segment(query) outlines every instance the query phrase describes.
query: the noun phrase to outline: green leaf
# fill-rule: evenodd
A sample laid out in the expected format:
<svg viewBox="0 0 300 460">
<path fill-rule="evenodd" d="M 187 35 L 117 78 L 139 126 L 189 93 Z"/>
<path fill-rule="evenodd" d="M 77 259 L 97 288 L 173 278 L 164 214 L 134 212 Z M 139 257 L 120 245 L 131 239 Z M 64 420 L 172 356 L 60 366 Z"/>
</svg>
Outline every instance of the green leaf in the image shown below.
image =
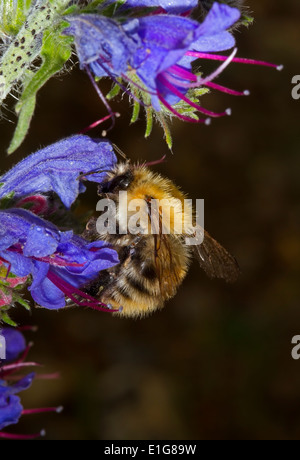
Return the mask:
<svg viewBox="0 0 300 460">
<path fill-rule="evenodd" d="M 138 101 L 134 100 L 133 110 L 131 119 L 131 123 L 135 123 L 138 120 L 140 111 L 140 105 Z"/>
<path fill-rule="evenodd" d="M 109 100 L 113 99 L 114 98 L 118 95 L 119 95 L 121 89 L 119 85 L 117 84 L 116 83 L 107 95 L 106 94 L 106 99 Z"/>
<path fill-rule="evenodd" d="M 152 131 L 153 125 L 153 111 L 151 107 L 147 107 L 146 110 L 146 127 L 145 136 L 146 138 L 150 136 Z"/>
<path fill-rule="evenodd" d="M 27 78 L 25 82 L 24 89 L 20 100 L 15 107 L 16 112 L 19 116 L 18 123 L 12 140 L 7 152 L 10 154 L 16 150 L 23 141 L 28 131 L 35 107 L 36 101 L 36 95 L 39 89 L 56 73 L 61 70 L 66 62 L 70 57 L 72 52 L 71 48 L 72 38 L 60 35 L 60 32 L 69 25 L 66 21 L 60 24 L 59 29 L 54 32 L 53 30 L 48 30 L 44 32 L 43 43 L 41 52 L 41 56 L 43 61 L 41 66 L 36 73 L 31 72 L 27 74 Z"/>
<path fill-rule="evenodd" d="M 29 303 L 21 297 L 19 296 L 14 295 L 14 301 L 18 303 L 22 306 L 28 311 L 30 311 L 31 308 Z"/>
<path fill-rule="evenodd" d="M 252 26 L 254 22 L 254 18 L 248 15 L 244 14 L 242 17 L 242 24 L 247 27 Z"/>
<path fill-rule="evenodd" d="M 172 150 L 173 142 L 171 132 L 165 116 L 160 114 L 159 115 L 158 117 L 164 132 L 166 142 L 169 149 Z"/>
<path fill-rule="evenodd" d="M 13 327 L 16 327 L 17 325 L 18 324 L 14 322 L 9 316 L 6 312 L 0 312 L 0 319 L 5 323 Z"/>
<path fill-rule="evenodd" d="M 36 103 L 36 97 L 35 95 L 29 98 L 22 102 L 21 107 L 19 111 L 19 116 L 16 128 L 12 139 L 7 152 L 9 154 L 13 153 L 22 143 L 29 129 L 29 127 L 34 111 Z"/>
<path fill-rule="evenodd" d="M 9 209 L 7 208 L 11 207 L 12 200 L 14 196 L 14 192 L 11 192 L 3 198 L 1 199 L 0 204 L 0 209 Z"/>
<path fill-rule="evenodd" d="M 0 0 L 0 32 L 7 35 L 11 35 L 16 36 L 26 19 L 27 14 L 31 6 L 32 0 Z"/>
<path fill-rule="evenodd" d="M 123 5 L 126 1 L 127 0 L 118 0 L 113 3 L 109 5 L 101 10 L 101 14 L 107 16 L 112 17 L 116 12 L 119 7 Z M 97 11 L 99 6 L 103 3 L 104 3 L 104 0 L 93 0 L 87 7 L 83 9 L 83 12 L 90 12 Z"/>
</svg>

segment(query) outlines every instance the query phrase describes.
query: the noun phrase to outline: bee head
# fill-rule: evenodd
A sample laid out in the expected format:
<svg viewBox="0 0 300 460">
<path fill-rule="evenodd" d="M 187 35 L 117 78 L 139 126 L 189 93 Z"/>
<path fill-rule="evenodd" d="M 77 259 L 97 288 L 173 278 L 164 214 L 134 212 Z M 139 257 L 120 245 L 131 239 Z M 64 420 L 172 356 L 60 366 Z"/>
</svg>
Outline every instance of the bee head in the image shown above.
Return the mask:
<svg viewBox="0 0 300 460">
<path fill-rule="evenodd" d="M 115 169 L 110 172 L 107 177 L 98 187 L 98 194 L 100 195 L 108 193 L 117 193 L 120 191 L 127 191 L 133 181 L 134 177 L 134 173 L 132 167 L 127 163 L 122 163 L 117 165 Z"/>
</svg>

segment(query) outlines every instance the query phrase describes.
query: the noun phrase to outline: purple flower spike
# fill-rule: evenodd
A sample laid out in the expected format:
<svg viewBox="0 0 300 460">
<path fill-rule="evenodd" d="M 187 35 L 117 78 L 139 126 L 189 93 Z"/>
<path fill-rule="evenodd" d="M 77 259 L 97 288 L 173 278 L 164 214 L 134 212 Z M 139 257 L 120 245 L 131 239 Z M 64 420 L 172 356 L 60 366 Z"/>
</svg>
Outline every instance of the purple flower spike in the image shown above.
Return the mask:
<svg viewBox="0 0 300 460">
<path fill-rule="evenodd" d="M 135 37 L 128 34 L 137 24 L 136 20 L 130 21 L 123 29 L 118 22 L 106 17 L 94 14 L 83 14 L 76 16 L 69 16 L 67 19 L 71 26 L 64 30 L 64 35 L 70 35 L 75 37 L 75 43 L 81 67 L 84 68 L 87 64 L 98 77 L 107 76 L 108 72 L 112 75 L 116 77 L 127 71 L 128 62 L 131 56 L 135 54 L 138 44 Z"/>
<path fill-rule="evenodd" d="M 190 85 L 191 67 L 191 62 L 197 58 L 185 55 L 191 50 L 218 51 L 232 48 L 235 43 L 233 36 L 226 30 L 239 19 L 240 13 L 238 9 L 215 3 L 202 24 L 187 18 L 177 16 L 165 15 L 143 17 L 139 19 L 139 26 L 136 32 L 145 46 L 139 48 L 137 53 L 133 57 L 131 63 L 132 68 L 136 69 L 137 74 L 152 94 L 152 103 L 155 109 L 159 111 L 161 102 L 168 107 L 178 102 L 187 91 Z M 174 66 L 179 66 L 189 74 L 189 79 L 183 79 L 183 73 L 179 75 Z"/>
<path fill-rule="evenodd" d="M 183 13 L 190 10 L 194 8 L 198 5 L 198 0 L 171 0 L 173 1 L 167 0 L 126 0 L 126 1 L 122 8 L 135 8 L 139 7 L 143 8 L 148 7 L 158 7 L 162 8 L 169 13 L 174 13 L 178 14 Z M 110 3 L 115 3 L 115 0 L 110 0 L 106 3 L 112 4 Z"/>
<path fill-rule="evenodd" d="M 25 351 L 26 347 L 26 342 L 24 337 L 22 333 L 17 330 L 13 328 L 3 328 L 2 331 L 0 330 L 1 335 L 4 336 L 6 344 L 6 361 L 10 362 L 18 358 L 21 353 Z"/>
<path fill-rule="evenodd" d="M 20 392 L 25 390 L 30 387 L 32 382 L 35 375 L 36 374 L 32 373 L 24 377 L 16 383 L 9 386 L 5 380 L 0 380 L 0 431 L 4 428 L 9 425 L 18 423 L 19 419 L 22 414 L 23 408 L 21 404 L 20 399 L 16 394 Z"/>
<path fill-rule="evenodd" d="M 78 236 L 74 235 L 72 231 L 62 232 L 53 224 L 44 220 L 28 211 L 23 209 L 12 209 L 5 211 L 0 211 L 0 259 L 8 266 L 8 270 L 18 276 L 33 276 L 33 282 L 29 289 L 34 300 L 40 305 L 49 309 L 59 309 L 66 305 L 65 297 L 67 296 L 79 305 L 83 305 L 76 296 L 85 298 L 85 294 L 78 289 L 97 278 L 100 271 L 116 265 L 119 261 L 117 253 L 102 241 L 91 243 Z M 105 307 L 96 300 L 90 298 L 88 302 L 92 308 Z"/>
<path fill-rule="evenodd" d="M 75 200 L 79 193 L 85 192 L 85 187 L 77 178 L 82 174 L 89 173 L 92 171 L 106 171 L 112 168 L 117 161 L 112 146 L 108 141 L 96 140 L 83 135 L 79 135 L 65 139 L 40 150 L 24 159 L 8 172 L 0 178 L 0 183 L 4 184 L 0 187 L 0 199 L 13 192 L 15 198 L 23 197 L 32 194 L 53 191 L 57 193 L 65 206 L 69 208 Z M 86 180 L 97 182 L 101 182 L 105 176 L 105 172 L 97 172 L 97 173 L 86 176 Z"/>
<path fill-rule="evenodd" d="M 87 14 L 68 18 L 71 25 L 64 33 L 74 36 L 75 43 L 81 67 L 86 70 L 109 113 L 113 116 L 112 111 L 93 79 L 91 73 L 98 77 L 108 76 L 138 103 L 148 108 L 152 107 L 157 112 L 162 112 L 163 117 L 166 110 L 184 121 L 209 124 L 212 117 L 230 116 L 231 108 L 221 112 L 214 112 L 201 107 L 197 102 L 197 88 L 207 88 L 239 96 L 249 95 L 249 91 L 236 91 L 217 84 L 214 81 L 231 62 L 268 66 L 281 70 L 282 66 L 247 59 L 235 58 L 236 50 L 235 48 L 228 57 L 213 53 L 234 49 L 235 40 L 229 30 L 239 19 L 241 15 L 239 10 L 222 3 L 215 2 L 202 23 L 192 20 L 186 12 L 195 6 L 197 2 L 189 1 L 167 1 L 129 0 L 119 9 L 150 6 L 159 8 L 154 13 L 123 22 L 109 19 L 98 14 Z M 223 61 L 215 71 L 206 77 L 193 74 L 192 64 L 196 59 Z M 195 111 L 203 114 L 209 118 L 197 118 Z M 170 14 L 161 14 L 160 8 Z M 123 82 L 129 84 L 130 89 Z"/>
<path fill-rule="evenodd" d="M 20 372 L 29 366 L 39 366 L 38 363 L 25 361 L 31 345 L 25 345 L 22 356 L 12 363 L 0 366 L 0 438 L 14 440 L 32 440 L 45 435 L 44 429 L 37 433 L 31 434 L 19 434 L 7 432 L 3 432 L 2 429 L 18 423 L 21 416 L 32 414 L 48 413 L 52 412 L 61 413 L 64 407 L 47 407 L 24 409 L 18 394 L 31 386 L 34 378 L 48 379 L 57 378 L 56 374 L 44 374 L 37 375 L 33 373 L 21 377 Z M 11 328 L 4 328 L 0 333 L 5 337 L 6 343 L 6 349 L 7 353 L 11 352 L 15 353 L 20 346 L 19 342 L 18 331 Z M 22 330 L 34 330 L 29 326 L 24 326 Z"/>
<path fill-rule="evenodd" d="M 229 111 L 220 113 L 216 113 L 203 109 L 185 96 L 189 89 L 196 86 L 201 86 L 201 83 L 195 84 L 195 77 L 192 71 L 191 63 L 198 58 L 187 53 L 192 52 L 214 52 L 232 48 L 236 42 L 228 30 L 240 18 L 240 11 L 223 4 L 215 3 L 203 23 L 179 15 L 165 14 L 154 14 L 121 23 L 95 14 L 88 14 L 69 17 L 70 27 L 65 30 L 66 35 L 74 35 L 75 43 L 81 67 L 99 77 L 108 76 L 118 83 L 123 90 L 129 92 L 123 84 L 115 78 L 121 78 L 151 97 L 152 106 L 157 111 L 161 111 L 163 105 L 175 115 L 184 120 L 196 122 L 208 122 L 211 120 L 197 120 L 179 114 L 173 106 L 181 100 L 192 106 L 206 115 L 218 117 L 228 115 Z M 129 1 L 123 7 L 144 6 L 156 6 L 164 8 L 168 11 L 183 12 L 195 6 L 195 2 L 175 2 L 159 1 L 155 2 Z M 134 90 L 130 95 L 136 100 L 146 105 L 135 97 Z M 136 76 L 141 80 L 143 86 L 139 85 Z"/>
</svg>

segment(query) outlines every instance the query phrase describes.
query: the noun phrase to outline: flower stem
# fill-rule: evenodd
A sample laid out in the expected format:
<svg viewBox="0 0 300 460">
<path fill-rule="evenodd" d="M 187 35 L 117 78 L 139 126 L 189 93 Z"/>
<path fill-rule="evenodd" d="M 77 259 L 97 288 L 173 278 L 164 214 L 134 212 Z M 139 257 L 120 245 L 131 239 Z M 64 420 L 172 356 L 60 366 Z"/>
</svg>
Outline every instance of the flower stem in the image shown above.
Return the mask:
<svg viewBox="0 0 300 460">
<path fill-rule="evenodd" d="M 31 7 L 27 18 L 23 25 L 15 37 L 11 41 L 8 47 L 4 53 L 0 61 L 0 104 L 11 91 L 15 83 L 22 79 L 25 75 L 27 70 L 33 62 L 39 55 L 41 51 L 43 34 L 46 29 L 53 24 L 59 12 L 68 5 L 69 0 L 36 0 Z"/>
</svg>

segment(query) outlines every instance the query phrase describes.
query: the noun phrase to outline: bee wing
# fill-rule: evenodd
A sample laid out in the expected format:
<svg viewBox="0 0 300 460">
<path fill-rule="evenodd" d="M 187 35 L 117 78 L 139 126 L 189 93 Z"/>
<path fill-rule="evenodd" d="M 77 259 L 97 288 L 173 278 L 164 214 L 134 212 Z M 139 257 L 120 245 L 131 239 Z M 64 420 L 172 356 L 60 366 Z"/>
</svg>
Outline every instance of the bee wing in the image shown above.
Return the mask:
<svg viewBox="0 0 300 460">
<path fill-rule="evenodd" d="M 214 239 L 210 236 L 208 232 L 204 231 L 204 237 L 203 242 L 199 245 L 194 246 L 194 251 L 201 267 L 210 278 L 221 278 L 231 283 L 236 281 L 240 274 L 240 268 L 235 258 L 223 247 Z"/>
<path fill-rule="evenodd" d="M 186 272 L 186 268 L 182 266 L 182 260 L 183 244 L 181 240 L 167 233 L 164 233 L 164 226 L 162 220 L 161 210 L 159 209 L 153 212 L 152 208 L 151 217 L 151 222 L 152 230 L 154 230 L 153 241 L 154 263 L 156 274 L 159 284 L 160 293 L 163 298 L 166 299 L 174 296 Z"/>
<path fill-rule="evenodd" d="M 178 250 L 174 245 L 177 243 L 174 241 L 170 242 L 170 235 L 166 235 L 161 233 L 158 235 L 154 235 L 154 260 L 156 273 L 159 283 L 160 293 L 163 298 L 169 298 L 175 295 L 182 278 L 182 268 L 174 252 Z"/>
</svg>

